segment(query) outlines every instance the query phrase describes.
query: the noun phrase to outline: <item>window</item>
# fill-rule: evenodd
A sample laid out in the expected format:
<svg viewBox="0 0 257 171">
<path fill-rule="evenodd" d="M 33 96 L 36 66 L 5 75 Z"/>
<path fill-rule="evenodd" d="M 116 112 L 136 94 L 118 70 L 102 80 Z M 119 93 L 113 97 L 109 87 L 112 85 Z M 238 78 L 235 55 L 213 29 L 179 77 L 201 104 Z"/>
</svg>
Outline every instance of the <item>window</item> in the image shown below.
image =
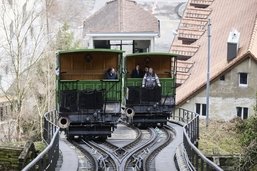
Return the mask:
<svg viewBox="0 0 257 171">
<path fill-rule="evenodd" d="M 196 113 L 197 113 L 203 116 L 206 116 L 206 104 L 204 104 L 196 103 Z"/>
<path fill-rule="evenodd" d="M 222 75 L 220 78 L 221 81 L 225 81 L 225 75 Z"/>
<path fill-rule="evenodd" d="M 199 114 L 200 114 L 201 110 L 201 105 L 202 104 L 196 103 L 196 113 Z"/>
<path fill-rule="evenodd" d="M 3 107 L 0 107 L 0 119 L 2 122 L 3 118 Z"/>
<path fill-rule="evenodd" d="M 248 84 L 248 74 L 246 73 L 239 73 L 239 86 L 247 86 Z"/>
<path fill-rule="evenodd" d="M 247 119 L 248 117 L 248 108 L 242 107 L 236 107 L 237 113 L 237 117 L 240 117 L 242 119 Z"/>
<path fill-rule="evenodd" d="M 206 104 L 202 104 L 202 111 L 201 115 L 204 116 L 206 116 Z"/>
<path fill-rule="evenodd" d="M 9 68 L 8 65 L 6 65 L 5 70 L 5 71 L 6 76 L 9 72 Z"/>
<path fill-rule="evenodd" d="M 5 110 L 5 114 L 8 115 L 8 106 L 6 104 Z"/>
</svg>

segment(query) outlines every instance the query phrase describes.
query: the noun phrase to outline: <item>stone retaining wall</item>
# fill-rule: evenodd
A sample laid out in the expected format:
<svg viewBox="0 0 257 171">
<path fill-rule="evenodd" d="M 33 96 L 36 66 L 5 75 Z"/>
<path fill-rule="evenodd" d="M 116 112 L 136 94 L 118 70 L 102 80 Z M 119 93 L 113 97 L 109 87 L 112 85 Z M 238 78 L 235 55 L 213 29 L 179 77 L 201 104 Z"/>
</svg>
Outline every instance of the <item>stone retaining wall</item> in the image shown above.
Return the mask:
<svg viewBox="0 0 257 171">
<path fill-rule="evenodd" d="M 0 146 L 0 171 L 18 171 L 22 169 L 26 164 L 36 157 L 36 153 L 35 149 L 34 144 L 32 141 L 28 141 L 23 148 L 17 147 L 12 147 Z"/>
</svg>

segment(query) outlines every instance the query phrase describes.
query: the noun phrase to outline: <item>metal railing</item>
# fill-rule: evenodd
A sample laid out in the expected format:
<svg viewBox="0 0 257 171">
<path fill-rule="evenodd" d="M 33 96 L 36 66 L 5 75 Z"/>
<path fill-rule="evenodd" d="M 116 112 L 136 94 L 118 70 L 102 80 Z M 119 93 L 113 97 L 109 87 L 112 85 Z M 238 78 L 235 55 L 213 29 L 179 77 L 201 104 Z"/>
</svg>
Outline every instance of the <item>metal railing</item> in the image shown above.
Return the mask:
<svg viewBox="0 0 257 171">
<path fill-rule="evenodd" d="M 56 165 L 59 157 L 59 128 L 56 123 L 57 123 L 57 118 L 58 113 L 55 111 L 51 111 L 44 114 L 44 121 L 43 136 L 43 140 L 47 145 L 47 147 L 33 160 L 25 167 L 21 170 L 24 171 L 50 171 L 55 170 Z"/>
<path fill-rule="evenodd" d="M 174 119 L 184 123 L 183 136 L 183 142 L 189 161 L 187 162 L 189 170 L 206 171 L 224 171 L 220 167 L 203 155 L 199 149 L 196 147 L 198 147 L 199 135 L 199 115 L 196 113 L 183 109 L 180 108 L 178 113 L 178 117 L 177 115 L 173 117 Z"/>
</svg>

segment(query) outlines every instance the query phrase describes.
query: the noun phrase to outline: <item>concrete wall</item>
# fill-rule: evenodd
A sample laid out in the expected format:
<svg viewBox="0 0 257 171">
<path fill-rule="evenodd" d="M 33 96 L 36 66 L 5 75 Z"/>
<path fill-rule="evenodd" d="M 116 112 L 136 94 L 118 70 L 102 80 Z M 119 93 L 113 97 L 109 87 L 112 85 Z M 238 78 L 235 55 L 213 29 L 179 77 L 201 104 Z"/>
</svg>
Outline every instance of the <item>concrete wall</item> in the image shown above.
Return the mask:
<svg viewBox="0 0 257 171">
<path fill-rule="evenodd" d="M 212 119 L 230 120 L 237 116 L 237 112 L 236 107 L 244 107 L 248 108 L 248 117 L 254 113 L 253 108 L 256 104 L 257 82 L 257 63 L 253 60 L 248 58 L 238 65 L 231 70 L 224 74 L 225 76 L 225 81 L 220 80 L 219 78 L 212 83 L 210 87 L 210 113 L 209 117 Z M 202 91 L 182 105 L 181 108 L 183 108 L 192 111 L 196 112 L 196 103 L 206 104 L 206 90 L 202 90 Z M 248 87 L 243 87 L 239 86 L 239 73 L 242 72 L 248 73 Z"/>
</svg>

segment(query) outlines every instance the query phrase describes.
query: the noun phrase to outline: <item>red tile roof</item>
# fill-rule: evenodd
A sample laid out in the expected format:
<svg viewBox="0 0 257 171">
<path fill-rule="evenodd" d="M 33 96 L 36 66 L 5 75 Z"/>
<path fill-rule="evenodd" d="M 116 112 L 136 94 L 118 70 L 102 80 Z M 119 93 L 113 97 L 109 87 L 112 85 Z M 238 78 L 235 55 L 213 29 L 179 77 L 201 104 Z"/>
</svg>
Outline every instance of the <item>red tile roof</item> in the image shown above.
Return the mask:
<svg viewBox="0 0 257 171">
<path fill-rule="evenodd" d="M 206 18 L 206 20 L 202 19 L 187 18 L 183 18 L 180 23 L 180 28 L 195 29 L 200 30 L 204 30 L 205 27 L 208 21 Z"/>
<path fill-rule="evenodd" d="M 204 34 L 191 44 L 186 46 L 199 46 L 197 51 L 187 62 L 194 63 L 192 67 L 188 72 L 189 76 L 181 86 L 177 88 L 177 105 L 183 104 L 183 103 L 198 91 L 206 85 L 207 63 L 207 53 L 208 43 L 206 22 L 207 17 L 211 19 L 211 58 L 210 77 L 212 80 L 222 74 L 227 69 L 234 66 L 250 53 L 257 61 L 257 22 L 256 18 L 257 14 L 257 0 L 214 0 L 210 6 L 204 9 L 190 6 L 190 0 L 189 1 L 178 30 L 180 33 L 180 28 L 192 30 L 198 29 L 197 33 L 203 29 L 202 26 L 205 26 L 205 30 Z M 239 49 L 238 56 L 228 63 L 227 56 L 227 42 L 229 33 L 234 29 L 240 32 Z M 176 36 L 171 47 L 170 51 L 174 51 L 178 45 L 182 45 L 182 41 L 178 40 L 178 36 Z"/>
<path fill-rule="evenodd" d="M 116 33 L 125 32 L 146 32 L 146 33 L 150 32 L 159 33 L 159 28 L 158 19 L 153 15 L 147 11 L 137 5 L 135 1 L 127 0 L 112 0 L 114 1 L 107 2 L 105 6 L 93 15 L 84 21 L 84 28 L 87 33 L 111 33 L 118 32 Z"/>
<path fill-rule="evenodd" d="M 190 58 L 195 55 L 195 54 L 198 50 L 199 46 L 189 45 L 173 44 L 173 46 L 171 48 L 170 52 L 173 53 L 177 54 L 178 55 L 178 59 L 185 60 L 189 58 Z"/>
<path fill-rule="evenodd" d="M 190 3 L 191 6 L 198 7 L 202 7 L 200 8 L 204 7 L 207 7 L 212 4 L 212 2 L 215 0 L 191 0 Z"/>
</svg>

